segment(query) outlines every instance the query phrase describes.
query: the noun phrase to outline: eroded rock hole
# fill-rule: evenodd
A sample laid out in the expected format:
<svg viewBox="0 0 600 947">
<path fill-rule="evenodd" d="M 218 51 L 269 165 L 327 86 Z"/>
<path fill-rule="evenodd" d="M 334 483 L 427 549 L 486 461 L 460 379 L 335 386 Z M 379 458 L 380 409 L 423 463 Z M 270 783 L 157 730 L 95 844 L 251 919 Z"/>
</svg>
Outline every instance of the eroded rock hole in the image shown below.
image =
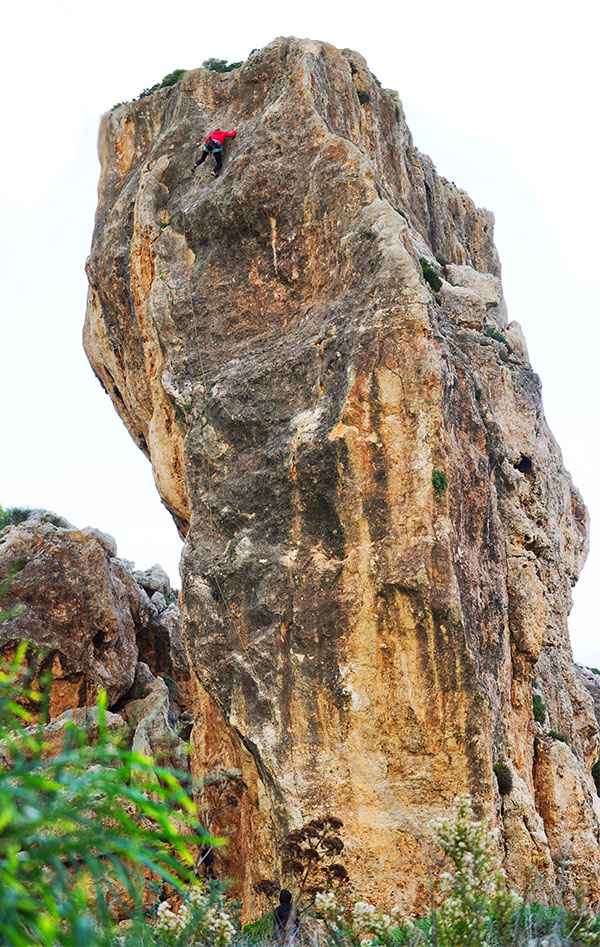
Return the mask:
<svg viewBox="0 0 600 947">
<path fill-rule="evenodd" d="M 522 456 L 520 460 L 516 465 L 516 469 L 518 470 L 526 476 L 529 477 L 533 476 L 533 466 L 532 462 L 530 458 L 526 456 Z"/>
</svg>

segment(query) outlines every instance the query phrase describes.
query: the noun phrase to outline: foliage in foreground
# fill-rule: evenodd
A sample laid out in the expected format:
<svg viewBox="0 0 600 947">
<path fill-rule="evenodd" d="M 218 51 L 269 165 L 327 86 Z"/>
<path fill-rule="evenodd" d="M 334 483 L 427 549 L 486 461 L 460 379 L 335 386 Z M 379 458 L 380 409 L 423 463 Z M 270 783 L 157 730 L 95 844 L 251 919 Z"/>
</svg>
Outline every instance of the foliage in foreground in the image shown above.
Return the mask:
<svg viewBox="0 0 600 947">
<path fill-rule="evenodd" d="M 239 919 L 236 905 L 227 903 L 222 889 L 214 882 L 207 885 L 197 883 L 191 886 L 185 900 L 175 908 L 169 900 L 162 900 L 158 906 L 153 932 L 155 938 L 154 943 L 159 943 L 163 947 L 178 947 L 182 945 L 196 947 L 229 947 L 239 928 Z"/>
<path fill-rule="evenodd" d="M 106 694 L 100 693 L 97 710 L 99 737 L 93 744 L 87 743 L 87 734 L 72 723 L 66 726 L 64 743 L 57 756 L 47 757 L 43 726 L 51 681 L 39 678 L 39 664 L 22 643 L 10 664 L 0 669 L 0 943 L 12 947 L 178 947 L 254 947 L 269 940 L 272 914 L 239 932 L 238 906 L 227 903 L 222 889 L 216 884 L 201 885 L 195 876 L 191 847 L 220 844 L 201 828 L 191 800 L 178 775 L 108 738 Z M 296 878 L 297 891 L 314 894 L 314 911 L 324 924 L 326 947 L 504 947 L 600 944 L 600 918 L 580 901 L 571 911 L 528 902 L 534 885 L 521 897 L 507 889 L 495 831 L 474 817 L 470 797 L 460 796 L 451 815 L 433 824 L 433 834 L 448 863 L 437 890 L 432 883 L 430 912 L 418 920 L 394 910 L 387 913 L 364 901 L 340 903 L 330 886 L 347 878 L 344 867 L 336 861 L 344 846 L 336 834 L 342 821 L 330 816 L 312 821 L 286 839 L 287 870 Z M 117 929 L 115 917 L 128 915 L 127 929 Z M 10 575 L 0 585 L 0 597 L 10 581 Z M 0 625 L 10 614 L 0 612 Z"/>
<path fill-rule="evenodd" d="M 43 721 L 49 681 L 36 681 L 37 662 L 28 658 L 26 644 L 19 645 L 13 661 L 0 671 L 0 943 L 19 947 L 67 945 L 73 947 L 110 943 L 115 914 L 141 914 L 144 878 L 153 877 L 181 891 L 194 879 L 191 845 L 216 843 L 199 827 L 192 802 L 175 773 L 155 766 L 151 760 L 109 740 L 106 721 L 106 695 L 101 692 L 98 702 L 98 740 L 87 746 L 85 732 L 67 723 L 64 745 L 58 755 L 45 758 L 43 723 L 34 724 L 35 717 Z"/>
</svg>

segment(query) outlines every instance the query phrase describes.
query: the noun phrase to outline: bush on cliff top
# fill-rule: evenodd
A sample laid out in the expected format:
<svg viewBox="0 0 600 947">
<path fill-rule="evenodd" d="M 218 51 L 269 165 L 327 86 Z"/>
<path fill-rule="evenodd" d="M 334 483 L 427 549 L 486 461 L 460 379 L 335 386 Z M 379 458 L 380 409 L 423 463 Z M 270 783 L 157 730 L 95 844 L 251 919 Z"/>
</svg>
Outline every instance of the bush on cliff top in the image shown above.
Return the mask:
<svg viewBox="0 0 600 947">
<path fill-rule="evenodd" d="M 0 530 L 10 525 L 17 525 L 27 520 L 32 511 L 27 508 L 20 508 L 16 507 L 5 509 L 0 506 Z"/>
<path fill-rule="evenodd" d="M 182 69 L 178 69 L 166 75 L 160 83 L 157 83 L 151 87 L 145 89 L 138 95 L 137 100 L 140 100 L 158 90 L 164 88 L 170 87 L 176 84 L 185 74 L 187 70 Z"/>
<path fill-rule="evenodd" d="M 188 71 L 184 69 L 177 69 L 166 75 L 161 82 L 155 84 L 151 87 L 146 88 L 135 98 L 131 101 L 138 101 L 150 95 L 156 91 L 163 88 L 168 88 L 175 85 L 185 74 Z M 114 111 L 121 106 L 127 104 L 126 100 L 114 104 L 110 111 Z"/>
<path fill-rule="evenodd" d="M 219 73 L 227 73 L 242 66 L 243 62 L 241 61 L 229 63 L 225 60 L 210 57 L 202 63 L 202 68 Z"/>
</svg>

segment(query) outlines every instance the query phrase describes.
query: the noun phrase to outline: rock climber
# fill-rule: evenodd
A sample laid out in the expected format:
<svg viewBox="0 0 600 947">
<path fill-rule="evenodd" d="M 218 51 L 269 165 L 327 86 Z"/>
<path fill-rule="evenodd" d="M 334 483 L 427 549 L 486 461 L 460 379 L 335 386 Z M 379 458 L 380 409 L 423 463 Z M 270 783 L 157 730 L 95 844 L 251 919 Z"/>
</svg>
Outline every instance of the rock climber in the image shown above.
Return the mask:
<svg viewBox="0 0 600 947">
<path fill-rule="evenodd" d="M 205 140 L 202 153 L 200 157 L 192 169 L 192 174 L 196 168 L 205 161 L 209 154 L 212 154 L 215 160 L 215 166 L 211 173 L 215 177 L 217 177 L 222 165 L 222 159 L 223 145 L 225 138 L 234 138 L 236 135 L 236 129 L 230 132 L 228 132 L 218 129 L 210 133 L 211 134 Z"/>
<path fill-rule="evenodd" d="M 280 903 L 273 913 L 274 920 L 273 929 L 274 939 L 280 943 L 284 940 L 289 945 L 295 940 L 295 936 L 298 930 L 299 922 L 298 914 L 293 904 L 291 891 L 282 888 L 279 895 Z"/>
</svg>

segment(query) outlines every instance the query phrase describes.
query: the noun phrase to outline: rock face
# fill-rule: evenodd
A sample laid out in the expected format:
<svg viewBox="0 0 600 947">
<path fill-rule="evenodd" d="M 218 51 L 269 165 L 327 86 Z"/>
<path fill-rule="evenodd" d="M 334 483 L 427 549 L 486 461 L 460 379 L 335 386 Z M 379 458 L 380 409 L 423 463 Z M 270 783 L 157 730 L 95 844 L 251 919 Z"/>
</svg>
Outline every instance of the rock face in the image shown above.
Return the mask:
<svg viewBox="0 0 600 947">
<path fill-rule="evenodd" d="M 186 537 L 182 566 L 183 637 L 197 679 L 194 766 L 200 772 L 212 761 L 241 768 L 248 787 L 230 854 L 250 900 L 252 882 L 277 870 L 277 840 L 307 818 L 327 812 L 344 818 L 350 875 L 358 892 L 377 901 L 418 903 L 426 894 L 426 825 L 466 789 L 501 828 L 510 881 L 521 884 L 534 858 L 544 871 L 549 898 L 572 893 L 581 882 L 600 895 L 599 805 L 589 771 L 598 755 L 598 733 L 590 697 L 575 676 L 567 630 L 571 593 L 586 554 L 587 514 L 544 419 L 539 378 L 532 371 L 520 327 L 506 318 L 491 214 L 478 208 L 414 148 L 396 93 L 381 89 L 359 54 L 314 42 L 279 38 L 230 74 L 191 71 L 175 86 L 114 110 L 102 119 L 99 148 L 102 166 L 95 234 L 87 269 L 90 286 L 84 341 L 91 364 L 133 437 L 151 460 L 159 493 Z M 206 164 L 193 176 L 189 173 L 205 135 L 217 127 L 239 131 L 226 145 L 223 174 L 213 181 Z M 513 773 L 513 792 L 500 797 L 493 766 L 504 761 Z M 533 682 L 547 709 L 544 724 L 533 721 Z M 420 257 L 438 274 L 439 291 L 427 281 Z"/>
<path fill-rule="evenodd" d="M 169 682 L 177 703 L 184 703 L 190 677 L 179 635 L 179 610 L 176 603 L 155 605 L 152 583 L 160 582 L 165 595 L 171 596 L 170 579 L 158 565 L 144 573 L 133 572 L 132 564 L 117 557 L 116 543 L 111 537 L 91 527 L 80 531 L 63 519 L 44 512 L 33 512 L 22 524 L 5 528 L 0 534 L 0 577 L 13 576 L 1 600 L 2 612 L 20 605 L 21 610 L 0 626 L 0 655 L 11 655 L 16 641 L 27 640 L 43 649 L 45 665 L 53 670 L 49 710 L 51 721 L 45 730 L 50 754 L 62 745 L 65 722 L 70 719 L 94 735 L 97 717 L 96 698 L 100 687 L 105 688 L 110 709 L 109 728 L 130 730 L 133 745 L 184 771 L 188 766 L 176 728 L 176 713 L 167 690 Z"/>
</svg>

